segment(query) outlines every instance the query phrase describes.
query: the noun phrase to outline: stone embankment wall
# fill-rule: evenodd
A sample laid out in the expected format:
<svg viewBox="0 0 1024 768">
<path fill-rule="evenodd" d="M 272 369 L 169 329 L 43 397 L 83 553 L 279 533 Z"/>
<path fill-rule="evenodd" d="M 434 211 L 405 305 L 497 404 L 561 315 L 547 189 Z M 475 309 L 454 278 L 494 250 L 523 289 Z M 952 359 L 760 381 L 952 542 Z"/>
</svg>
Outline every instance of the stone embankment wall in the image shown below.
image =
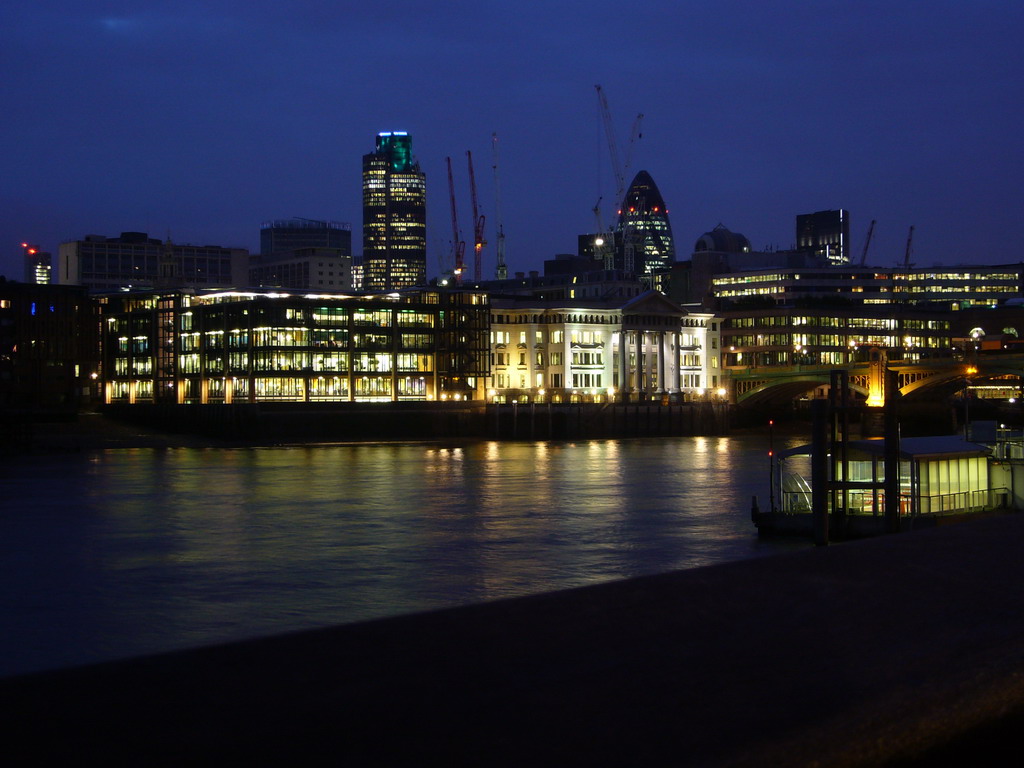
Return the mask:
<svg viewBox="0 0 1024 768">
<path fill-rule="evenodd" d="M 138 404 L 106 407 L 103 412 L 113 419 L 167 432 L 201 435 L 219 439 L 258 442 L 315 442 L 420 439 L 464 439 L 541 440 L 725 434 L 729 430 L 730 410 L 727 405 L 709 402 L 678 404 L 559 404 L 489 405 L 469 403 L 402 403 L 171 405 Z"/>
</svg>

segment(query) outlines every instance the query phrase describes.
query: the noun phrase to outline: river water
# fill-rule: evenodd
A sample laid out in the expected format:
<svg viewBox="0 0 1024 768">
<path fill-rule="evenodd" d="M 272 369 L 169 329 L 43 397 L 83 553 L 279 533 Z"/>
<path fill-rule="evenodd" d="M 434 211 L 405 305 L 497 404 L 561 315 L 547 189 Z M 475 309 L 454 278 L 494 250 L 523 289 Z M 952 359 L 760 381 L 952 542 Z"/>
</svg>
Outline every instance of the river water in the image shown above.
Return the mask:
<svg viewBox="0 0 1024 768">
<path fill-rule="evenodd" d="M 803 544 L 759 540 L 749 518 L 751 495 L 758 494 L 764 507 L 768 473 L 764 436 L 585 441 L 570 443 L 373 444 L 231 449 L 122 449 L 8 460 L 0 469 L 0 676 L 578 586 L 776 553 Z"/>
</svg>

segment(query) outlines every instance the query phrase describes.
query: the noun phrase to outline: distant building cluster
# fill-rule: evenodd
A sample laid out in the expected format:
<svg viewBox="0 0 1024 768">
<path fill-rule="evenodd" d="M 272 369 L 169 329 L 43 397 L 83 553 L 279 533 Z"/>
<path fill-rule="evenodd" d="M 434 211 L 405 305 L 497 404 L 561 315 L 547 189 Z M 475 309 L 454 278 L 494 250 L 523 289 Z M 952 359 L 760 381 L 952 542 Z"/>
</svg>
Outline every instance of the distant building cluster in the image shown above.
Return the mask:
<svg viewBox="0 0 1024 768">
<path fill-rule="evenodd" d="M 451 400 L 507 403 L 598 402 L 729 397 L 732 374 L 791 366 L 851 366 L 880 349 L 892 360 L 915 362 L 955 355 L 970 338 L 978 349 L 1008 348 L 1024 330 L 1024 264 L 916 268 L 907 261 L 902 267 L 870 267 L 851 253 L 849 213 L 841 208 L 796 215 L 793 248 L 755 250 L 746 236 L 719 224 L 697 238 L 687 258 L 680 258 L 665 201 L 649 171 L 637 172 L 609 228 L 578 235 L 576 253 L 555 254 L 538 270 L 506 273 L 501 260 L 495 280 L 428 279 L 426 264 L 426 181 L 405 131 L 378 133 L 373 151 L 362 157 L 362 253 L 354 254 L 350 224 L 302 217 L 262 222 L 259 253 L 222 245 L 190 245 L 126 230 L 117 236 L 91 234 L 59 245 L 56 261 L 36 244 L 22 243 L 24 280 L 0 282 L 0 408 L 70 406 L 80 403 L 197 403 Z"/>
</svg>

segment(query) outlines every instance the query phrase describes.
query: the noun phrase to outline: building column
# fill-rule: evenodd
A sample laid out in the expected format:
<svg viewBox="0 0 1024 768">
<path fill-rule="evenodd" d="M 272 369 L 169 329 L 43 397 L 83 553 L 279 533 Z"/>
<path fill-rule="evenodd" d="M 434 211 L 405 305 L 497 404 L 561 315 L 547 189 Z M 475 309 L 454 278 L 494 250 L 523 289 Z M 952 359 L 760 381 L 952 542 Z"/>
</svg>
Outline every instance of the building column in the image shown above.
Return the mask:
<svg viewBox="0 0 1024 768">
<path fill-rule="evenodd" d="M 619 333 L 619 342 L 616 363 L 618 370 L 617 388 L 621 394 L 621 398 L 624 402 L 627 398 L 629 390 L 629 383 L 627 378 L 628 372 L 628 355 L 627 351 L 628 339 L 628 333 L 624 328 L 620 328 Z"/>
<path fill-rule="evenodd" d="M 527 364 L 527 388 L 531 390 L 531 401 L 535 400 L 533 391 L 536 387 L 536 381 L 535 374 L 537 370 L 536 361 L 536 351 L 535 344 L 536 324 L 530 322 L 527 327 L 526 348 L 527 356 L 526 360 Z"/>
<path fill-rule="evenodd" d="M 663 330 L 656 331 L 657 345 L 657 377 L 658 391 L 662 393 L 669 391 L 666 385 L 666 372 L 667 368 L 666 363 L 666 336 Z"/>
<path fill-rule="evenodd" d="M 679 345 L 682 340 L 681 335 L 678 330 L 672 332 L 672 383 L 673 391 L 678 392 L 683 391 L 683 375 L 682 368 L 679 364 Z"/>
<path fill-rule="evenodd" d="M 613 338 L 613 331 L 609 329 L 602 329 L 602 337 L 604 341 L 604 346 L 602 349 L 602 378 L 605 390 L 614 387 L 614 379 L 613 372 L 615 365 Z"/>
<path fill-rule="evenodd" d="M 643 377 L 645 365 L 644 348 L 644 332 L 638 328 L 634 333 L 634 345 L 633 343 L 635 357 L 634 380 L 634 390 L 637 394 L 638 400 L 644 389 Z"/>
<path fill-rule="evenodd" d="M 572 332 L 567 322 L 564 326 L 563 339 L 563 382 L 564 390 L 571 393 L 572 387 L 572 355 L 571 336 Z"/>
</svg>

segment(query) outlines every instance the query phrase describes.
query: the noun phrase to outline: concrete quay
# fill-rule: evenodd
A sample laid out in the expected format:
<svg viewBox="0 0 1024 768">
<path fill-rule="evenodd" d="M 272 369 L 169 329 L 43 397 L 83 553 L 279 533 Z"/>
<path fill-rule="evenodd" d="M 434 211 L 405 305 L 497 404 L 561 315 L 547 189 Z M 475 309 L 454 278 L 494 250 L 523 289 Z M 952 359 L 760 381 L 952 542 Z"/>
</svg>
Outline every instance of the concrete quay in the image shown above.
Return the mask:
<svg viewBox="0 0 1024 768">
<path fill-rule="evenodd" d="M 998 764 L 1002 748 L 1014 744 L 1024 718 L 1024 515 L 1012 515 L 928 530 L 566 591 L 0 681 L 0 711 L 6 755 L 26 755 L 25 765 L 91 757 L 108 764 L 193 763 L 415 765 L 676 765 L 689 766 Z"/>
</svg>

